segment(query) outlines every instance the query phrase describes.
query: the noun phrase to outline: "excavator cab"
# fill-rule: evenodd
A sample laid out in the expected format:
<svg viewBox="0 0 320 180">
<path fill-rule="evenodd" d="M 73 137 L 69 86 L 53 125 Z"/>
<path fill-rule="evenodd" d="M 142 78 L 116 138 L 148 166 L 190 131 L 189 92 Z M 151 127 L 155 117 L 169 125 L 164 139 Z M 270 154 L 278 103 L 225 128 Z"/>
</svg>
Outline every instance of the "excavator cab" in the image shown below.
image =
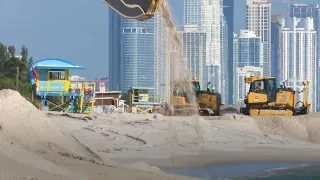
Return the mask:
<svg viewBox="0 0 320 180">
<path fill-rule="evenodd" d="M 124 17 L 124 18 L 131 19 L 142 20 L 140 21 L 146 20 L 152 18 L 159 7 L 160 3 L 160 0 L 102 0 L 111 8 L 120 15 Z"/>
</svg>

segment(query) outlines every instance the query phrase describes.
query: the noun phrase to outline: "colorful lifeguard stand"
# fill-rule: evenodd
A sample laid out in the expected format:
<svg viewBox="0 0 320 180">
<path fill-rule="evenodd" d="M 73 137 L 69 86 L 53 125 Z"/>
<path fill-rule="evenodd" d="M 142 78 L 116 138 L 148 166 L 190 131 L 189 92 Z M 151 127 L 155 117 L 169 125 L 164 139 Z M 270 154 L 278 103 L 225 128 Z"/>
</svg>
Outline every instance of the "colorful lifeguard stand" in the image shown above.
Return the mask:
<svg viewBox="0 0 320 180">
<path fill-rule="evenodd" d="M 65 60 L 52 58 L 50 59 L 45 59 L 35 62 L 31 67 L 29 71 L 30 75 L 31 82 L 34 95 L 41 97 L 42 102 L 41 105 L 42 109 L 47 107 L 47 103 L 50 103 L 56 107 L 47 110 L 59 109 L 64 112 L 77 113 L 82 113 L 89 114 L 93 112 L 94 108 L 94 95 L 95 83 L 87 83 L 83 82 L 79 83 L 71 83 L 69 79 L 70 70 L 83 70 L 84 68 L 80 66 L 71 63 Z M 47 97 L 55 97 L 53 96 L 69 97 L 69 101 L 58 105 L 47 100 Z"/>
<path fill-rule="evenodd" d="M 149 95 L 150 90 L 153 90 L 153 88 L 135 87 L 133 87 L 129 90 L 130 94 L 130 102 L 131 112 L 135 113 L 148 114 L 152 113 L 155 106 L 159 106 L 161 104 L 157 102 L 155 102 L 151 99 L 155 98 Z"/>
</svg>

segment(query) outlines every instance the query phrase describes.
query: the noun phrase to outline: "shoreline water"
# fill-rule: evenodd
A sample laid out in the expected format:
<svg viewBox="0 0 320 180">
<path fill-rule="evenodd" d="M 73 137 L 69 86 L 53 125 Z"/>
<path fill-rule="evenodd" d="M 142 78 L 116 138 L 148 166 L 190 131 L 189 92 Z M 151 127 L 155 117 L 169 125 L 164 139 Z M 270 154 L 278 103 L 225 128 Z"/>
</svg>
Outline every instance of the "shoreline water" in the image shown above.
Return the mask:
<svg viewBox="0 0 320 180">
<path fill-rule="evenodd" d="M 167 173 L 172 174 L 187 176 L 191 177 L 208 179 L 215 179 L 219 178 L 226 179 L 247 179 L 247 180 L 260 178 L 262 177 L 265 179 L 280 176 L 283 178 L 288 177 L 295 177 L 295 175 L 299 175 L 299 177 L 307 176 L 309 172 L 310 173 L 314 173 L 315 179 L 320 178 L 320 172 L 319 168 L 320 166 L 320 162 L 316 163 L 309 163 L 287 162 L 254 162 L 250 163 L 236 163 L 204 167 L 200 168 L 192 168 L 174 169 L 162 168 L 161 170 Z"/>
<path fill-rule="evenodd" d="M 289 163 L 293 162 L 298 163 L 315 163 L 320 162 L 319 149 L 300 149 L 278 148 L 272 148 L 268 147 L 262 148 L 260 147 L 254 150 L 238 151 L 223 151 L 213 150 L 203 153 L 200 155 L 174 155 L 170 157 L 166 158 L 156 158 L 152 159 L 136 158 L 111 158 L 111 159 L 121 163 L 126 163 L 143 162 L 151 166 L 154 166 L 160 168 L 176 169 L 191 168 L 201 168 L 211 166 L 215 166 L 242 163 L 257 163 L 255 162 L 273 163 L 280 162 Z"/>
</svg>

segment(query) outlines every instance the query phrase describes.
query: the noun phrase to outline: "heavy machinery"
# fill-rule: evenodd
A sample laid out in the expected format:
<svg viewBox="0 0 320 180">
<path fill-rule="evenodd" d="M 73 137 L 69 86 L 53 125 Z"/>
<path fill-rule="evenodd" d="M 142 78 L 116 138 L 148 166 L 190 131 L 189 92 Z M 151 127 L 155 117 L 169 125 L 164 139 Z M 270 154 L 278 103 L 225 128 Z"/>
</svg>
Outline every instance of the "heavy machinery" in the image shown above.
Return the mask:
<svg viewBox="0 0 320 180">
<path fill-rule="evenodd" d="M 218 93 L 213 91 L 211 92 L 207 89 L 201 89 L 199 81 L 195 77 L 194 80 L 186 81 L 175 81 L 170 84 L 173 89 L 173 94 L 170 98 L 169 106 L 173 107 L 173 115 L 186 115 L 193 114 L 198 111 L 199 114 L 203 116 L 216 116 L 221 115 L 220 109 L 221 105 L 221 95 Z M 192 88 L 192 92 L 188 92 L 188 88 L 191 84 Z"/>
<path fill-rule="evenodd" d="M 284 86 L 276 87 L 276 79 L 273 77 L 246 77 L 245 82 L 250 84 L 250 88 L 248 93 L 244 101 L 246 107 L 241 109 L 242 113 L 246 115 L 256 116 L 263 115 L 274 115 L 291 116 L 304 114 L 308 114 L 311 106 L 309 98 L 310 86 L 310 82 L 308 81 L 303 82 L 304 87 L 302 91 L 297 93 L 303 93 L 303 102 L 299 101 L 296 103 L 297 96 L 296 92 L 292 88 L 288 88 Z M 299 103 L 302 106 L 298 107 Z"/>
<path fill-rule="evenodd" d="M 158 8 L 159 8 L 160 4 L 163 0 L 103 0 L 105 3 L 109 5 L 109 7 L 122 16 L 128 19 L 132 19 L 141 20 L 141 21 L 149 19 L 153 17 Z"/>
</svg>

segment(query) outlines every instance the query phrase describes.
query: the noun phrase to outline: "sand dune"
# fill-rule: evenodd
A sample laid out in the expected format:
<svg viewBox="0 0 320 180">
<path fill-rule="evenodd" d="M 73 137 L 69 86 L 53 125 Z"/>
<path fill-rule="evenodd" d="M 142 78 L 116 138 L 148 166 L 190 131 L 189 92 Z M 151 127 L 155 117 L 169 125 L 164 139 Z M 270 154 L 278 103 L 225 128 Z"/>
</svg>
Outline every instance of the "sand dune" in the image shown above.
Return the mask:
<svg viewBox="0 0 320 180">
<path fill-rule="evenodd" d="M 38 110 L 16 92 L 11 90 L 1 90 L 0 95 L 0 179 L 8 179 L 12 180 L 17 179 L 64 179 L 68 180 L 73 179 L 93 179 L 91 180 L 108 179 L 112 180 L 117 179 L 176 179 L 185 179 L 185 177 L 164 175 L 163 173 L 154 173 L 143 171 L 138 171 L 119 164 L 106 158 L 103 160 L 86 146 L 82 144 L 62 127 L 46 115 Z M 147 168 L 151 168 L 145 164 L 141 163 L 136 166 Z"/>
</svg>

